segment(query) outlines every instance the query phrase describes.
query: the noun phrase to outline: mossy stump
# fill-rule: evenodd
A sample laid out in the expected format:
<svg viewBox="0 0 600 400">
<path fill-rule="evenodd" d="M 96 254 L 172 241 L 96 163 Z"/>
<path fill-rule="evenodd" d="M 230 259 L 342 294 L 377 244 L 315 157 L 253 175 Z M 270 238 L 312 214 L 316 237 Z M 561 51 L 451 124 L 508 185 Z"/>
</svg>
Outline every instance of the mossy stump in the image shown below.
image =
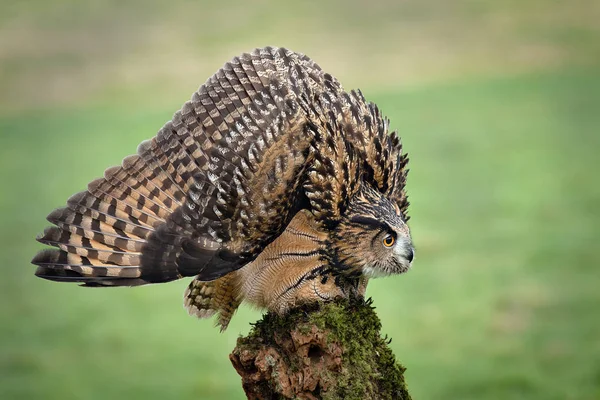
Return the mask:
<svg viewBox="0 0 600 400">
<path fill-rule="evenodd" d="M 248 336 L 239 338 L 230 358 L 233 365 L 241 377 L 244 390 L 249 399 L 386 399 L 404 400 L 410 399 L 403 376 L 404 368 L 397 363 L 386 338 L 382 338 L 380 332 L 381 324 L 369 300 L 356 299 L 351 301 L 345 300 L 308 306 L 294 310 L 284 316 L 269 313 L 256 323 Z"/>
</svg>

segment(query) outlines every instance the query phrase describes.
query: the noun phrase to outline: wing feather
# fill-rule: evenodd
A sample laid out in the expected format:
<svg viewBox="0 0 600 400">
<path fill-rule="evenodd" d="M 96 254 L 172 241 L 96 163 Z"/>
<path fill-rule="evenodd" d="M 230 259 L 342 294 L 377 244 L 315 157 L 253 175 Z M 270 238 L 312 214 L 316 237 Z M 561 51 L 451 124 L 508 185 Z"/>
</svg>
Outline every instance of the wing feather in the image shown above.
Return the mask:
<svg viewBox="0 0 600 400">
<path fill-rule="evenodd" d="M 72 196 L 65 207 L 50 214 L 48 220 L 55 225 L 40 236 L 38 240 L 57 249 L 41 251 L 32 261 L 39 266 L 37 274 L 48 279 L 81 282 L 89 286 L 133 285 L 173 280 L 184 276 L 197 275 L 200 280 L 216 279 L 250 262 L 283 231 L 298 210 L 308 207 L 321 223 L 333 223 L 342 214 L 347 201 L 365 176 L 370 184 L 397 201 L 404 212 L 407 204 L 404 188 L 407 160 L 397 135 L 388 133 L 388 124 L 375 105 L 367 103 L 359 92 L 346 92 L 334 77 L 326 73 L 308 57 L 285 49 L 266 47 L 238 57 L 227 63 L 201 86 L 155 137 L 140 144 L 136 155 L 125 158 L 121 166 L 107 169 L 103 178 L 90 182 L 87 191 Z"/>
</svg>

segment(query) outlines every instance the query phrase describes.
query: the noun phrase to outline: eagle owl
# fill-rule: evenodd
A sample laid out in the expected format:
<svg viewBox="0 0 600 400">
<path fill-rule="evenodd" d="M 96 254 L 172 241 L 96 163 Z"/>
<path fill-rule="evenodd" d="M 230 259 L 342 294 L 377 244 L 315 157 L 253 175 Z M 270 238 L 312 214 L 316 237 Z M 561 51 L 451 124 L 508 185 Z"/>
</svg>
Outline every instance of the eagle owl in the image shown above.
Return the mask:
<svg viewBox="0 0 600 400">
<path fill-rule="evenodd" d="M 407 272 L 413 260 L 413 248 L 407 221 L 408 200 L 405 191 L 407 157 L 396 132 L 389 132 L 389 124 L 375 104 L 366 101 L 360 91 L 345 91 L 337 80 L 304 55 L 281 48 L 266 47 L 235 58 L 214 74 L 152 139 L 140 143 L 136 154 L 125 158 L 122 165 L 105 170 L 104 177 L 90 182 L 86 190 L 69 197 L 66 206 L 50 213 L 47 218 L 52 224 L 36 240 L 56 248 L 40 251 L 31 262 L 37 265 L 36 276 L 54 281 L 77 282 L 87 286 L 132 286 L 170 281 L 195 276 L 184 295 L 185 306 L 190 314 L 203 318 L 218 314 L 217 324 L 224 330 L 242 301 L 280 313 L 298 304 L 364 293 L 369 278 Z"/>
</svg>

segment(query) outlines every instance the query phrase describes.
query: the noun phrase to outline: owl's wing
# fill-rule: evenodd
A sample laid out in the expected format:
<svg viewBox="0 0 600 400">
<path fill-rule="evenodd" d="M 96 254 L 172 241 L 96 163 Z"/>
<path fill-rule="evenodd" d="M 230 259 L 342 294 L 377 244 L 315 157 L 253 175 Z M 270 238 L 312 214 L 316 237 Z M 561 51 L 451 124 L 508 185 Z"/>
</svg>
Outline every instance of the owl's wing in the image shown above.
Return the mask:
<svg viewBox="0 0 600 400">
<path fill-rule="evenodd" d="M 311 146 L 314 137 L 307 120 L 307 113 L 315 96 L 326 90 L 341 90 L 339 83 L 305 56 L 284 49 L 264 48 L 235 58 L 210 78 L 158 133 L 156 137 L 140 144 L 137 155 L 126 158 L 121 166 L 106 170 L 105 177 L 90 183 L 87 191 L 74 195 L 65 207 L 50 214 L 48 218 L 55 226 L 47 229 L 37 240 L 59 248 L 38 253 L 32 262 L 39 266 L 36 274 L 47 279 L 81 282 L 87 285 L 132 285 L 173 280 L 185 276 L 197 275 L 204 280 L 216 279 L 254 259 L 263 248 L 281 233 L 295 212 L 307 202 L 301 189 L 301 182 L 314 151 Z"/>
</svg>

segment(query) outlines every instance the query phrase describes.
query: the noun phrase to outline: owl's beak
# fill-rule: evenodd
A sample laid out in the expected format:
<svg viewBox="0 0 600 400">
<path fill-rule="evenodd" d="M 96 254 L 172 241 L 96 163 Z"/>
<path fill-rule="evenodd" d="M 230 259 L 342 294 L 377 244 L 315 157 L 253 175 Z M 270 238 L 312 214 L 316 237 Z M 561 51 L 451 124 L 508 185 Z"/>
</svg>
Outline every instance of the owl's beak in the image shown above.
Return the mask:
<svg viewBox="0 0 600 400">
<path fill-rule="evenodd" d="M 404 240 L 399 240 L 394 249 L 394 251 L 399 260 L 405 269 L 405 271 L 409 269 L 411 265 L 413 260 L 414 260 L 415 252 L 414 248 L 410 239 L 402 239 Z"/>
<path fill-rule="evenodd" d="M 411 246 L 407 249 L 405 257 L 410 262 L 408 263 L 412 263 L 412 262 L 414 258 L 414 247 Z"/>
</svg>

